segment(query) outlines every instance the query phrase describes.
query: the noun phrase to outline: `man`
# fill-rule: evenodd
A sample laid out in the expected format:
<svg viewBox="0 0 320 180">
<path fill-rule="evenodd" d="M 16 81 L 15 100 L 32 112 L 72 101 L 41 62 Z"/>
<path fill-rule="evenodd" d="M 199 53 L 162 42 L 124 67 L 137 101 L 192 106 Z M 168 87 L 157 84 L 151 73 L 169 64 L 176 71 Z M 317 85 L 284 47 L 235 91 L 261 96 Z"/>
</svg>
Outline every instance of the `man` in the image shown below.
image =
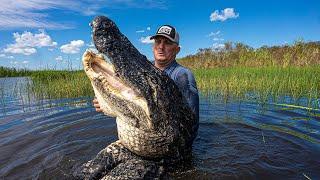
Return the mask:
<svg viewBox="0 0 320 180">
<path fill-rule="evenodd" d="M 179 88 L 181 92 L 186 99 L 190 107 L 195 114 L 198 119 L 199 117 L 199 99 L 198 92 L 194 76 L 190 70 L 184 67 L 177 63 L 175 59 L 180 50 L 179 41 L 179 35 L 175 28 L 169 25 L 163 25 L 158 29 L 156 34 L 149 39 L 154 39 L 153 50 L 154 58 L 155 60 L 154 65 L 162 71 L 163 71 L 172 79 L 173 79 L 176 84 Z M 98 102 L 95 98 L 93 102 L 95 108 L 97 112 L 102 112 L 102 111 Z"/>
</svg>

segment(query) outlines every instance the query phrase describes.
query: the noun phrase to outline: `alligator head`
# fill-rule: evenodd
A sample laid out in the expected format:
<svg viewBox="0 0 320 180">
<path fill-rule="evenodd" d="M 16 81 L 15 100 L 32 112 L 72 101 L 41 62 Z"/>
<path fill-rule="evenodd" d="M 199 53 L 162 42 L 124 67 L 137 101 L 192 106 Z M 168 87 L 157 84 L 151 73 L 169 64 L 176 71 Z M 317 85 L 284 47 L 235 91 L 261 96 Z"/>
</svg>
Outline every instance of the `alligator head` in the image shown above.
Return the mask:
<svg viewBox="0 0 320 180">
<path fill-rule="evenodd" d="M 191 150 L 192 143 L 197 134 L 198 122 L 190 108 L 173 80 L 169 78 L 166 74 L 155 67 L 145 56 L 141 54 L 119 30 L 114 22 L 103 16 L 98 16 L 91 22 L 93 37 L 93 41 L 100 54 L 89 50 L 86 51 L 83 56 L 83 63 L 85 71 L 91 82 L 96 96 L 103 112 L 111 116 L 117 117 L 118 136 L 121 143 L 131 151 L 141 156 L 154 158 L 166 156 L 173 157 L 179 156 Z M 105 55 L 110 63 L 105 60 Z"/>
</svg>

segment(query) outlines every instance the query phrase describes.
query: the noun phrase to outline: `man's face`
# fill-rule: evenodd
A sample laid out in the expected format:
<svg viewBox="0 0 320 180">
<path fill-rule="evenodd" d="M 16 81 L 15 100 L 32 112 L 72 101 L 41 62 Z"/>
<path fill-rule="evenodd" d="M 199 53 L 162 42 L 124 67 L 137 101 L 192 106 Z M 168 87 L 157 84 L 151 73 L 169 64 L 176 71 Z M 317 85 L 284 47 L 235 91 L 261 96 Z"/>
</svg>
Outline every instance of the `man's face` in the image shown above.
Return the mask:
<svg viewBox="0 0 320 180">
<path fill-rule="evenodd" d="M 168 64 L 173 60 L 175 59 L 176 54 L 180 51 L 180 47 L 175 43 L 171 41 L 167 38 L 160 36 L 154 38 L 155 41 L 153 47 L 153 52 L 155 60 L 158 64 L 164 64 L 162 65 Z"/>
</svg>

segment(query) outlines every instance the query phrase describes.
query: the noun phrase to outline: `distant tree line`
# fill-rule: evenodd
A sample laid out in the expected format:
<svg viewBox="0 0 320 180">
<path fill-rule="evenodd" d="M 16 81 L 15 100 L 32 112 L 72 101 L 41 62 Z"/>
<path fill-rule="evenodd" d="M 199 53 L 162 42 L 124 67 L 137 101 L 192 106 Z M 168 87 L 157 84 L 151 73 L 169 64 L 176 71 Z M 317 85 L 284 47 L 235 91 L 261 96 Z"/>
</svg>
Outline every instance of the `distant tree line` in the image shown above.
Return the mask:
<svg viewBox="0 0 320 180">
<path fill-rule="evenodd" d="M 0 77 L 14 77 L 25 76 L 29 76 L 31 73 L 32 72 L 26 69 L 20 69 L 12 68 L 4 67 L 0 66 Z"/>
<path fill-rule="evenodd" d="M 278 66 L 276 67 L 299 66 L 307 66 L 320 65 L 320 42 L 309 42 L 297 41 L 291 45 L 273 46 L 271 47 L 265 46 L 255 49 L 249 46 L 242 43 L 235 43 L 229 42 L 225 43 L 223 47 L 217 48 L 205 48 L 199 49 L 197 53 L 193 55 L 189 55 L 178 60 L 182 64 L 193 69 L 203 68 L 226 67 L 234 66 L 255 67 Z"/>
</svg>

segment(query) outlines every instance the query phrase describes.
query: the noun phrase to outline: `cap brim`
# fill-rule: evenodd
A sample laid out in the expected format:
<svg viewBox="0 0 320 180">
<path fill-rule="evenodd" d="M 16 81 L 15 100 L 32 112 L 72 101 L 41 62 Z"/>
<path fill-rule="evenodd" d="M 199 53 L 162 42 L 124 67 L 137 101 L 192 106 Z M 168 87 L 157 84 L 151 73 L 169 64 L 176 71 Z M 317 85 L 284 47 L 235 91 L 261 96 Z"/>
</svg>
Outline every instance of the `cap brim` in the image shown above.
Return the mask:
<svg viewBox="0 0 320 180">
<path fill-rule="evenodd" d="M 171 41 L 175 43 L 178 43 L 173 40 L 175 39 L 171 39 L 173 38 L 169 36 L 164 34 L 158 34 L 156 35 L 155 35 L 151 37 L 150 36 L 150 40 L 151 40 L 159 36 L 165 37 L 169 39 Z"/>
</svg>

